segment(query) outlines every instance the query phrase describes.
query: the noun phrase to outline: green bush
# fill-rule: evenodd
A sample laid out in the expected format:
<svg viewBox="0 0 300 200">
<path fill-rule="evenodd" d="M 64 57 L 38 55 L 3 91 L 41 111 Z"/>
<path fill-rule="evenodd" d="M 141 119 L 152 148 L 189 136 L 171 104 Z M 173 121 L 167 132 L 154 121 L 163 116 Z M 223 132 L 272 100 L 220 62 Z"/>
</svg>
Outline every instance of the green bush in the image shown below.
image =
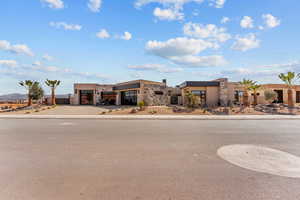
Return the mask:
<svg viewBox="0 0 300 200">
<path fill-rule="evenodd" d="M 144 101 L 140 101 L 138 104 L 140 110 L 144 110 L 145 106 L 145 102 Z"/>
<path fill-rule="evenodd" d="M 271 90 L 267 90 L 264 92 L 265 100 L 268 101 L 270 103 L 271 103 L 276 100 L 277 100 L 278 96 L 279 95 L 275 92 Z"/>
</svg>

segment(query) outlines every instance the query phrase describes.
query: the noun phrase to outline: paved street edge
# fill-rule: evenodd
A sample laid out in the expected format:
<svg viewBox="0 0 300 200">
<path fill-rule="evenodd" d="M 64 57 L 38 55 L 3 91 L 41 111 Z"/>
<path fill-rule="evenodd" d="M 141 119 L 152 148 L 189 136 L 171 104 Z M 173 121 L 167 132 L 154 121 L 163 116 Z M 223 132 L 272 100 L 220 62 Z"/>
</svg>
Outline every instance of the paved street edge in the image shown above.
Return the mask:
<svg viewBox="0 0 300 200">
<path fill-rule="evenodd" d="M 204 115 L 199 116 L 193 115 L 0 115 L 0 119 L 88 119 L 111 120 L 300 120 L 300 115 L 234 115 L 230 116 L 226 115 L 222 116 L 208 115 L 204 116 Z"/>
</svg>

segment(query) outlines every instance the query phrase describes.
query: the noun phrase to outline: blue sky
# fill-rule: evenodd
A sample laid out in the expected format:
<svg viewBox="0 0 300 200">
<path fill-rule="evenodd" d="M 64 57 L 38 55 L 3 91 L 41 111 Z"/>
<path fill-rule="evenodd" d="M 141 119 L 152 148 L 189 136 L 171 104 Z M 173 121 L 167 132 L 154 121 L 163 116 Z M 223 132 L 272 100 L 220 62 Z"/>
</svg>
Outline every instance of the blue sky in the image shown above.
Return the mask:
<svg viewBox="0 0 300 200">
<path fill-rule="evenodd" d="M 1 6 L 0 19 L 0 94 L 16 92 L 25 92 L 17 83 L 22 80 L 29 79 L 42 81 L 48 78 L 62 80 L 62 86 L 58 89 L 58 93 L 72 93 L 72 86 L 74 82 L 113 83 L 135 79 L 146 79 L 160 81 L 164 78 L 168 79 L 169 85 L 175 85 L 187 80 L 209 80 L 222 77 L 227 77 L 234 81 L 238 81 L 243 78 L 252 78 L 262 83 L 279 82 L 276 74 L 292 70 L 300 73 L 300 47 L 299 42 L 300 28 L 299 24 L 300 14 L 300 2 L 296 0 L 158 0 L 18 0 L 3 0 Z"/>
</svg>

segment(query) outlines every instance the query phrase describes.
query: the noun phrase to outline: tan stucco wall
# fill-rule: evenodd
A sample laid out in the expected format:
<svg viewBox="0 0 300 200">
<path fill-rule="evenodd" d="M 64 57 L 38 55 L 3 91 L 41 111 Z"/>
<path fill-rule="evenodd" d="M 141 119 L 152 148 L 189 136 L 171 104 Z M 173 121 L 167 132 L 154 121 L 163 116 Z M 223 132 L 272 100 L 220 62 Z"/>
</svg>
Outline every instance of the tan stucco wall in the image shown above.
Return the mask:
<svg viewBox="0 0 300 200">
<path fill-rule="evenodd" d="M 101 97 L 101 92 L 104 91 L 112 91 L 112 85 L 108 85 L 90 84 L 74 84 L 74 95 L 72 103 L 74 105 L 79 105 L 80 101 L 79 99 L 80 91 L 81 90 L 93 90 L 94 92 L 94 98 L 93 101 L 95 106 L 99 101 Z M 77 94 L 75 94 L 75 90 L 77 90 Z"/>
<path fill-rule="evenodd" d="M 206 99 L 208 107 L 209 106 L 217 106 L 219 102 L 219 88 L 217 87 L 207 87 L 207 95 Z"/>
<path fill-rule="evenodd" d="M 218 105 L 219 99 L 219 87 L 186 87 L 181 90 L 182 94 L 182 102 L 185 106 L 187 104 L 185 96 L 186 92 L 190 92 L 195 90 L 199 90 L 206 91 L 206 104 L 209 106 L 214 106 Z"/>
</svg>

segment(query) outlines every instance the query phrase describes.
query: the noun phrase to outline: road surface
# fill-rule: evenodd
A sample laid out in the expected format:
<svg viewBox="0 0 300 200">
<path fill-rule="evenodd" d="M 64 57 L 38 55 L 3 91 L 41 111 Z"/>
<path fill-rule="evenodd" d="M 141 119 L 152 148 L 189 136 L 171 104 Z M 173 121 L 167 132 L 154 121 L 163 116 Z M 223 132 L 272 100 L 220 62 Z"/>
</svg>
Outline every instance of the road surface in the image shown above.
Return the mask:
<svg viewBox="0 0 300 200">
<path fill-rule="evenodd" d="M 0 199 L 7 200 L 203 200 L 295 200 L 300 199 L 300 178 L 293 178 L 254 171 L 237 166 L 224 160 L 217 155 L 218 149 L 226 145 L 243 144 L 257 145 L 287 152 L 296 156 L 300 156 L 300 121 L 295 120 L 269 121 L 264 120 L 254 121 L 223 121 L 219 120 L 215 121 L 142 120 L 27 120 L 0 119 Z"/>
</svg>

